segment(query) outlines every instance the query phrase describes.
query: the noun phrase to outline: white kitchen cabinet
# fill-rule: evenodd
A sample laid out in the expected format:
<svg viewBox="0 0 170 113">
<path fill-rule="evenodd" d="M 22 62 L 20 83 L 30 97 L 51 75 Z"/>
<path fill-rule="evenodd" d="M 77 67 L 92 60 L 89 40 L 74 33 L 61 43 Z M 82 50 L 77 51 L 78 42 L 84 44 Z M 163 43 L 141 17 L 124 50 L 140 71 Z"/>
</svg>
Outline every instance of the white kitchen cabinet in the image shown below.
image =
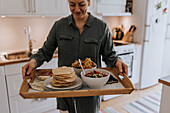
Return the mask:
<svg viewBox="0 0 170 113">
<path fill-rule="evenodd" d="M 61 13 L 63 14 L 61 15 L 66 15 L 66 16 L 72 13 L 70 12 L 69 7 L 68 0 L 62 0 L 61 4 L 62 8 L 60 9 L 62 9 Z"/>
<path fill-rule="evenodd" d="M 169 108 L 170 102 L 170 97 L 169 99 L 170 91 L 170 75 L 165 77 L 159 78 L 159 83 L 162 83 L 163 84 L 162 87 L 161 100 L 160 105 L 160 109 L 159 113 L 169 113 L 170 111 L 170 106 Z"/>
<path fill-rule="evenodd" d="M 132 13 L 127 13 L 125 12 L 126 0 L 95 0 L 95 5 L 96 13 L 99 14 L 103 15 L 104 16 L 130 16 L 131 14 Z"/>
<path fill-rule="evenodd" d="M 13 74 L 15 75 L 11 75 L 7 77 L 8 91 L 9 97 L 9 101 L 11 112 L 12 113 L 29 113 L 33 112 L 36 113 L 40 113 L 53 110 L 56 110 L 57 113 L 56 106 L 56 100 L 55 98 L 41 99 L 24 99 L 19 95 L 19 91 L 22 81 L 22 74 Z"/>
<path fill-rule="evenodd" d="M 24 99 L 19 95 L 19 91 L 22 81 L 23 81 L 22 76 L 22 66 L 26 64 L 26 62 L 22 63 L 19 63 L 7 65 L 4 66 L 5 72 L 4 70 L 6 77 L 6 83 L 3 84 L 7 84 L 8 88 L 7 86 L 8 96 L 9 104 L 11 113 L 46 113 L 58 113 L 58 110 L 56 110 L 56 98 L 40 99 Z M 46 62 L 38 69 L 49 69 L 58 67 L 57 62 L 58 64 L 58 58 L 53 58 L 50 62 Z M 8 102 L 7 100 L 6 102 Z M 6 113 L 5 111 L 4 113 Z"/>
<path fill-rule="evenodd" d="M 57 15 L 61 15 L 65 13 L 62 10 L 64 4 L 65 7 L 66 3 L 62 1 L 64 0 L 14 0 L 16 1 L 12 0 L 0 0 L 0 10 L 1 8 L 0 13 L 1 15 L 18 16 L 23 16 L 28 15 L 26 16 L 33 15 L 50 16 Z"/>
<path fill-rule="evenodd" d="M 21 74 L 22 72 L 22 66 L 23 66 L 28 62 L 23 62 L 25 63 L 19 63 L 7 65 L 5 65 L 5 75 L 8 76 L 16 74 Z"/>
<path fill-rule="evenodd" d="M 10 101 L 10 103 L 11 113 L 48 113 L 49 111 L 56 110 L 56 113 L 59 113 L 57 112 L 58 110 L 56 108 L 56 98 L 40 99 L 24 99 L 20 96 L 16 96 L 14 97 L 9 97 Z"/>
<path fill-rule="evenodd" d="M 0 15 L 2 12 L 2 0 L 0 0 Z"/>
<path fill-rule="evenodd" d="M 23 79 L 22 78 L 22 74 L 21 73 L 19 74 L 15 74 L 8 76 L 7 77 L 8 92 L 8 96 L 10 97 L 14 96 L 18 96 L 19 94 L 20 87 L 22 83 Z"/>
<path fill-rule="evenodd" d="M 61 5 L 63 0 L 31 0 L 33 1 L 32 6 L 33 6 L 32 9 L 33 14 L 44 15 L 55 15 L 62 14 L 62 5 Z"/>
<path fill-rule="evenodd" d="M 19 14 L 23 15 L 23 14 L 27 15 L 30 14 L 30 10 L 28 9 L 30 9 L 30 5 L 28 4 L 30 4 L 30 0 L 14 0 L 16 1 L 12 0 L 0 0 L 1 4 L 2 3 L 0 7 L 1 7 L 1 15 L 12 15 L 10 14 L 14 15 Z"/>
<path fill-rule="evenodd" d="M 0 112 L 3 113 L 9 113 L 8 100 L 7 91 L 6 86 L 5 75 L 4 70 L 4 66 L 0 66 Z"/>
</svg>

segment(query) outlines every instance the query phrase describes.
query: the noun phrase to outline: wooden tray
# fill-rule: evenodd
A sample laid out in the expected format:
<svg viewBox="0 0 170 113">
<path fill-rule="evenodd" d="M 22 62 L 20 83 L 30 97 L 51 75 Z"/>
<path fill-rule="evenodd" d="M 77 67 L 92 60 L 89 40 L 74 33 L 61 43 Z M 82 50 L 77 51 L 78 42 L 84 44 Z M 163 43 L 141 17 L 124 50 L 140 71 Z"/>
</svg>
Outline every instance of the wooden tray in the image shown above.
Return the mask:
<svg viewBox="0 0 170 113">
<path fill-rule="evenodd" d="M 45 98 L 63 97 L 73 97 L 90 96 L 106 95 L 121 94 L 130 94 L 134 89 L 134 88 L 129 78 L 125 74 L 121 74 L 121 77 L 118 73 L 118 70 L 115 68 L 99 68 L 101 69 L 105 69 L 113 73 L 115 77 L 119 80 L 119 84 L 123 85 L 122 86 L 121 88 L 117 87 L 102 89 L 83 89 L 83 88 L 79 90 L 74 90 L 56 91 L 50 91 L 36 92 L 32 92 L 31 93 L 30 88 L 28 83 L 28 77 L 25 77 L 20 88 L 20 90 L 19 94 L 25 99 Z M 39 70 L 34 70 L 31 74 L 32 78 L 29 82 L 32 83 L 34 81 L 36 72 L 40 70 L 39 68 Z M 48 70 L 46 69 L 42 69 L 41 70 Z M 47 71 L 51 71 L 50 69 Z M 117 84 L 116 82 L 115 84 Z"/>
</svg>

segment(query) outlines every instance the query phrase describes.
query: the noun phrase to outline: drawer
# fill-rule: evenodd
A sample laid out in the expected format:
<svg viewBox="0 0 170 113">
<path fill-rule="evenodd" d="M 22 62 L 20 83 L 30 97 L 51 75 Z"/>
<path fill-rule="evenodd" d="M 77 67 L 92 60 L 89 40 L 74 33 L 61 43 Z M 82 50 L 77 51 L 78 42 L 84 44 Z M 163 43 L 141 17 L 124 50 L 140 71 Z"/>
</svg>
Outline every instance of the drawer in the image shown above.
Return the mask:
<svg viewBox="0 0 170 113">
<path fill-rule="evenodd" d="M 19 63 L 15 64 L 5 65 L 5 72 L 6 76 L 9 76 L 10 75 L 22 73 L 22 66 L 23 66 L 28 62 L 23 62 L 25 63 Z"/>
<path fill-rule="evenodd" d="M 56 108 L 56 98 L 40 99 L 23 99 L 23 98 L 19 96 L 14 96 L 16 97 L 10 97 L 9 99 L 10 103 L 11 113 L 50 113 L 50 111 L 55 111 L 55 113 L 59 113 L 57 109 Z"/>
</svg>

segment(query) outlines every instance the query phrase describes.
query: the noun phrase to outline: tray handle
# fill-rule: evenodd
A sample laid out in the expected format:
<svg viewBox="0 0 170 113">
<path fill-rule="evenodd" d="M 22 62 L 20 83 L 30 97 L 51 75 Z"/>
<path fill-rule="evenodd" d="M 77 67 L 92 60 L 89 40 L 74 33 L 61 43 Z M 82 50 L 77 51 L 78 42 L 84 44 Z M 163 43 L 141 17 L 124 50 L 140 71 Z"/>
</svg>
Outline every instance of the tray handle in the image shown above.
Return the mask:
<svg viewBox="0 0 170 113">
<path fill-rule="evenodd" d="M 134 88 L 134 87 L 128 76 L 124 73 L 124 72 L 119 74 L 123 77 L 124 77 L 124 79 L 120 79 L 121 83 L 126 87 L 135 89 Z M 119 76 L 119 78 L 120 78 L 120 77 Z"/>
<path fill-rule="evenodd" d="M 125 88 L 130 88 L 134 89 L 133 85 L 129 78 L 128 77 L 125 73 L 119 73 L 119 72 L 118 68 L 108 67 L 104 67 L 106 68 L 98 68 L 100 69 L 104 69 L 109 71 L 113 73 L 119 81 L 119 83 L 120 81 Z M 121 77 L 121 79 L 119 75 L 123 76 Z M 123 77 L 123 78 L 122 79 L 122 77 Z"/>
<path fill-rule="evenodd" d="M 29 82 L 32 83 L 34 81 L 35 77 L 36 70 L 34 70 L 30 73 L 32 74 L 30 76 L 32 77 L 27 76 L 24 78 L 22 84 L 20 88 L 19 94 L 23 97 L 25 97 L 21 95 L 23 95 L 23 92 L 28 92 L 28 91 L 30 87 L 28 83 L 28 78 L 29 79 L 31 80 Z"/>
<path fill-rule="evenodd" d="M 23 97 L 24 97 L 23 92 L 28 92 L 29 88 L 30 88 L 27 80 L 30 78 L 27 76 L 26 76 L 23 81 L 20 88 L 19 94 Z"/>
</svg>

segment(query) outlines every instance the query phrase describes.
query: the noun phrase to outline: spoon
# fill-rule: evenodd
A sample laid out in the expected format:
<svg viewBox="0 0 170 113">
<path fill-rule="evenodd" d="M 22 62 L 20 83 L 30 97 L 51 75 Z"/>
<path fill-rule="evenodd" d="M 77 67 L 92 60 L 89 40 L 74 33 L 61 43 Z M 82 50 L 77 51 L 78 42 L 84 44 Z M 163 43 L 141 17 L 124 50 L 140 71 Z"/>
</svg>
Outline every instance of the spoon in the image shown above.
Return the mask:
<svg viewBox="0 0 170 113">
<path fill-rule="evenodd" d="M 78 59 L 81 67 L 83 71 L 83 75 L 85 75 L 85 72 L 81 63 L 81 61 L 82 60 Z"/>
</svg>

